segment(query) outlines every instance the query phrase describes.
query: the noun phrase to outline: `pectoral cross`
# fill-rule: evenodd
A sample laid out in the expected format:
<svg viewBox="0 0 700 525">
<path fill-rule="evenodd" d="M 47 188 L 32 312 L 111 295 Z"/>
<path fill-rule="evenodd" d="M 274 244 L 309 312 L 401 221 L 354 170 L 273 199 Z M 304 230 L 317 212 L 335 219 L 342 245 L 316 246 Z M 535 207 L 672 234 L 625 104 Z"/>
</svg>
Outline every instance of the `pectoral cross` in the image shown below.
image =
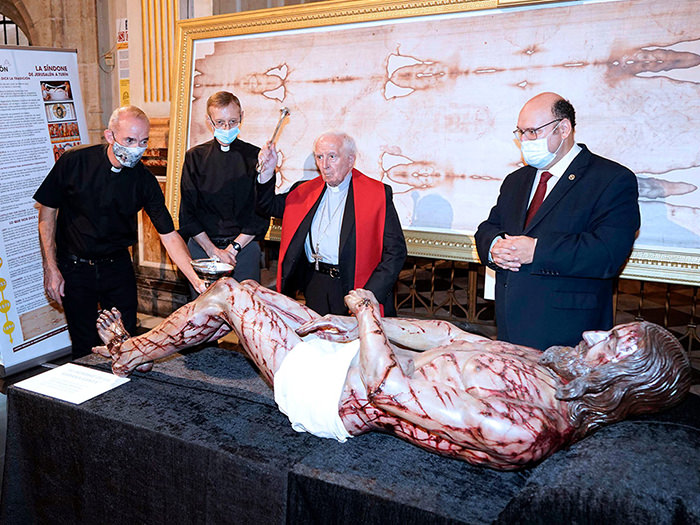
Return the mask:
<svg viewBox="0 0 700 525">
<path fill-rule="evenodd" d="M 314 260 L 314 266 L 316 271 L 319 271 L 319 263 L 323 258 L 323 257 L 319 252 L 319 243 L 316 243 L 316 251 L 312 250 L 312 254 L 311 256 Z"/>
</svg>

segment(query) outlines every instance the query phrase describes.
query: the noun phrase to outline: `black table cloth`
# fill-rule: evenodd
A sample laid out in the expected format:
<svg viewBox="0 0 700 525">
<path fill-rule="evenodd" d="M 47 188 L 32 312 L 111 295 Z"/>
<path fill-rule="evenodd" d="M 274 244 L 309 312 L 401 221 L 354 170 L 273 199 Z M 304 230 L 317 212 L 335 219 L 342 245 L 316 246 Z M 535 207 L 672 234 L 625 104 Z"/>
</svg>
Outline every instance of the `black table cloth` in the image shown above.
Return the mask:
<svg viewBox="0 0 700 525">
<path fill-rule="evenodd" d="M 249 361 L 236 351 L 207 347 L 201 351 L 175 356 L 157 364 L 150 374 L 135 373 L 129 383 L 77 406 L 12 387 L 8 391 L 8 436 L 2 498 L 2 523 L 169 523 L 263 523 L 413 524 L 436 523 L 700 523 L 700 398 L 691 394 L 682 404 L 668 412 L 608 427 L 528 470 L 504 473 L 433 455 L 385 434 L 358 436 L 343 444 L 293 431 L 286 417 L 277 410 L 272 394 Z M 106 360 L 91 355 L 80 362 L 108 370 Z"/>
</svg>

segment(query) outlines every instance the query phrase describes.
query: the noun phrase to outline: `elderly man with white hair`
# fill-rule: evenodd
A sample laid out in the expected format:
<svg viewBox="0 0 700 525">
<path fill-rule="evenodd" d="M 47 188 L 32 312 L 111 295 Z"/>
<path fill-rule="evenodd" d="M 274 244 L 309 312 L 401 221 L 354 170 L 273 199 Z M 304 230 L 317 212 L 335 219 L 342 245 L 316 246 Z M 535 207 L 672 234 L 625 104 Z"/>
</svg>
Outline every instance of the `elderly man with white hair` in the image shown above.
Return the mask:
<svg viewBox="0 0 700 525">
<path fill-rule="evenodd" d="M 343 299 L 351 289 L 362 288 L 372 291 L 379 301 L 385 316 L 395 315 L 392 291 L 407 254 L 405 240 L 392 199 L 392 192 L 390 187 L 363 174 L 354 167 L 357 151 L 354 140 L 344 132 L 330 131 L 319 136 L 314 143 L 314 157 L 321 176 L 295 184 L 288 193 L 275 194 L 275 169 L 278 157 L 272 144 L 268 144 L 261 150 L 259 158 L 261 169 L 258 179 L 257 190 L 258 208 L 261 213 L 282 218 L 281 244 L 277 274 L 277 291 L 293 297 L 298 290 L 304 293 L 306 305 L 321 315 L 348 313 Z"/>
</svg>

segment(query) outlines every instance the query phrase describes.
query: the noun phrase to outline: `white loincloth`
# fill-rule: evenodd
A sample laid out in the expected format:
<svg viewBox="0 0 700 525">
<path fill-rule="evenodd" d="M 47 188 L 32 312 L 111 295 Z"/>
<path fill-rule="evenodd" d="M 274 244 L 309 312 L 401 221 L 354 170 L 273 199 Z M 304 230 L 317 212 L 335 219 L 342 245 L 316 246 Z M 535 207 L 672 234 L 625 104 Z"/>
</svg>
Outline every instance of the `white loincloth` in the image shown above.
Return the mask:
<svg viewBox="0 0 700 525">
<path fill-rule="evenodd" d="M 280 410 L 288 416 L 294 430 L 298 432 L 307 432 L 319 437 L 336 439 L 340 442 L 345 442 L 350 435 L 344 426 L 338 414 L 339 404 L 350 364 L 359 350 L 359 339 L 348 343 L 336 343 L 318 339 L 299 342 L 288 354 L 274 376 L 274 396 Z"/>
</svg>

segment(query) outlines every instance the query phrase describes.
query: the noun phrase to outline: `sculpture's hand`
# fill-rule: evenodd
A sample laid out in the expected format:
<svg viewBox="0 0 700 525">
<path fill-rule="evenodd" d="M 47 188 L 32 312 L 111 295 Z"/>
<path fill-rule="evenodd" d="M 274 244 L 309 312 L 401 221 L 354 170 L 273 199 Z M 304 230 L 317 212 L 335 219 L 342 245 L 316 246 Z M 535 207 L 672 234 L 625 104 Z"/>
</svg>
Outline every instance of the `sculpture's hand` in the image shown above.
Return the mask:
<svg viewBox="0 0 700 525">
<path fill-rule="evenodd" d="M 296 329 L 296 333 L 302 337 L 313 333 L 322 339 L 335 342 L 348 342 L 358 338 L 358 327 L 357 320 L 353 317 L 329 315 L 307 322 Z"/>
<path fill-rule="evenodd" d="M 380 313 L 378 301 L 371 291 L 363 289 L 354 289 L 356 290 L 351 290 L 345 298 L 345 302 L 348 308 L 353 315 L 357 315 L 357 313 L 368 308 L 373 308 L 375 311 L 377 319 L 380 317 Z"/>
</svg>

